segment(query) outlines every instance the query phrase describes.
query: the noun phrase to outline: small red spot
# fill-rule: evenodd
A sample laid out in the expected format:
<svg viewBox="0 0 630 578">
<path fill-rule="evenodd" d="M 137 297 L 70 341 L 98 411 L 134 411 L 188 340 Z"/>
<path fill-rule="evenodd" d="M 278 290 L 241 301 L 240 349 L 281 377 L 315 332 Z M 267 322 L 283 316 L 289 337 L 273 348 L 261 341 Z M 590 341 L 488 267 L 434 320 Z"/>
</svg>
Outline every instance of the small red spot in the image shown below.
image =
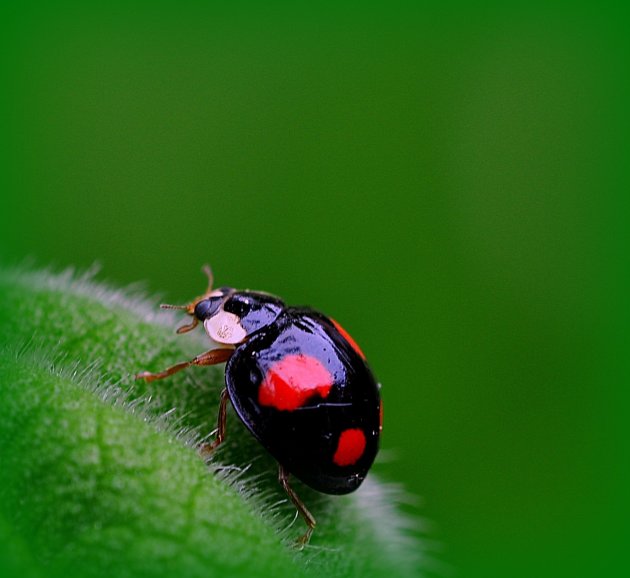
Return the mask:
<svg viewBox="0 0 630 578">
<path fill-rule="evenodd" d="M 316 395 L 326 398 L 334 382 L 332 375 L 316 358 L 307 355 L 300 354 L 296 355 L 287 355 L 271 367 L 260 386 L 258 394 L 259 404 L 266 406 L 272 406 L 279 410 L 292 411 L 304 405 L 308 399 Z"/>
<path fill-rule="evenodd" d="M 383 404 L 382 400 L 380 400 L 379 415 L 379 432 L 382 432 L 383 426 Z"/>
<path fill-rule="evenodd" d="M 339 323 L 333 319 L 331 319 L 333 324 L 338 331 L 351 346 L 361 357 L 364 361 L 366 358 L 364 354 L 361 349 L 355 341 Z"/>
<path fill-rule="evenodd" d="M 334 463 L 339 466 L 346 466 L 355 464 L 364 453 L 366 445 L 366 439 L 362 430 L 357 428 L 352 429 L 347 429 L 342 432 L 340 436 L 337 449 L 333 457 Z"/>
</svg>

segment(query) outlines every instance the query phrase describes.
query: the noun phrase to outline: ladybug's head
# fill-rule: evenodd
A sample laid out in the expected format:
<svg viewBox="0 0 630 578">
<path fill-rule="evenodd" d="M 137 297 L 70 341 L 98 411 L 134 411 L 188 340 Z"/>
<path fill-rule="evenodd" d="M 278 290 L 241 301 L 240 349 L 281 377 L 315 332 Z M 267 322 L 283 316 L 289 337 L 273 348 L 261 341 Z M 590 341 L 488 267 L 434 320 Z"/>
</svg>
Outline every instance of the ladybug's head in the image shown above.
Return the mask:
<svg viewBox="0 0 630 578">
<path fill-rule="evenodd" d="M 236 290 L 226 287 L 213 291 L 208 295 L 195 302 L 192 311 L 188 313 L 194 316 L 199 321 L 203 322 L 216 314 L 216 313 L 222 305 L 228 294 L 232 293 Z"/>
<path fill-rule="evenodd" d="M 167 305 L 161 305 L 162 308 L 184 310 L 193 318 L 191 322 L 178 328 L 176 333 L 184 333 L 194 329 L 201 321 L 209 337 L 216 342 L 223 344 L 235 344 L 242 343 L 254 332 L 272 323 L 284 307 L 283 302 L 274 296 L 265 293 L 246 291 L 238 291 L 233 288 L 227 287 L 212 290 L 213 278 L 211 269 L 207 265 L 204 269 L 209 281 L 206 293 L 189 304 L 181 306 Z"/>
<path fill-rule="evenodd" d="M 205 265 L 202 269 L 208 279 L 208 286 L 205 294 L 197 298 L 187 305 L 178 305 L 162 304 L 160 307 L 164 309 L 169 309 L 184 310 L 189 315 L 193 317 L 191 323 L 180 326 L 177 330 L 178 334 L 185 333 L 192 330 L 198 325 L 199 321 L 203 321 L 213 314 L 221 304 L 227 294 L 234 292 L 234 289 L 225 287 L 213 291 L 213 274 L 209 265 Z"/>
</svg>

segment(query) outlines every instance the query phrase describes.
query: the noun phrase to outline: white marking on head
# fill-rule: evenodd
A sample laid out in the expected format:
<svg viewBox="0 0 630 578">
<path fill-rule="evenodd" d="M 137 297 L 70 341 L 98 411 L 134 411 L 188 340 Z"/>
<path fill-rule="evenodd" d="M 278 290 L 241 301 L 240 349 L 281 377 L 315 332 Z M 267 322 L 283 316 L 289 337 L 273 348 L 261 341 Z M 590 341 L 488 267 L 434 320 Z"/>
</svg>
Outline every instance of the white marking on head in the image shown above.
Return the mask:
<svg viewBox="0 0 630 578">
<path fill-rule="evenodd" d="M 240 318 L 236 315 L 220 309 L 215 315 L 204 321 L 204 327 L 209 337 L 216 342 L 224 344 L 235 344 L 240 343 L 245 340 L 247 334 L 240 322 Z"/>
</svg>

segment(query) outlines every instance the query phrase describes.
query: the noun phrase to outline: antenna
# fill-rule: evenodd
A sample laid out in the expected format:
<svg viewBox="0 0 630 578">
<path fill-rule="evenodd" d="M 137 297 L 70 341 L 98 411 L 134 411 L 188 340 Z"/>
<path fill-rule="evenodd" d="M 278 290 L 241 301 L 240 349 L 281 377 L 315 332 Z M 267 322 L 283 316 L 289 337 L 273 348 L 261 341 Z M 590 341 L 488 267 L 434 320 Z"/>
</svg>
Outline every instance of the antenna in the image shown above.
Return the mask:
<svg viewBox="0 0 630 578">
<path fill-rule="evenodd" d="M 161 304 L 160 307 L 161 309 L 182 310 L 187 310 L 189 309 L 189 305 L 179 305 L 165 304 Z"/>
</svg>

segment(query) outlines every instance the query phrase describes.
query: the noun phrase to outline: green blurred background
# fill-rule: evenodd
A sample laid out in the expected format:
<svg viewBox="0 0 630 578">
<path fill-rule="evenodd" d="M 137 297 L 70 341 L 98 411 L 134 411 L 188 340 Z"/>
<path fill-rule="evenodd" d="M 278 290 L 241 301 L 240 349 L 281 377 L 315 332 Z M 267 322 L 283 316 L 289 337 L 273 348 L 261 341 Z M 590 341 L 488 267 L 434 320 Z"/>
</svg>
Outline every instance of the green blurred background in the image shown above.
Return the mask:
<svg viewBox="0 0 630 578">
<path fill-rule="evenodd" d="M 420 511 L 438 548 L 436 556 L 459 576 L 614 576 L 618 553 L 625 545 L 627 450 L 625 424 L 624 298 L 613 290 L 624 230 L 619 210 L 624 148 L 621 115 L 626 106 L 626 21 L 621 13 L 599 7 L 422 6 L 416 3 L 171 3 L 106 4 L 5 7 L 0 26 L 2 49 L 0 262 L 11 265 L 31 255 L 39 265 L 103 265 L 100 277 L 121 285 L 145 279 L 148 290 L 182 303 L 204 289 L 199 266 L 210 261 L 221 284 L 268 290 L 295 304 L 310 304 L 340 319 L 362 346 L 383 385 L 386 413 L 380 476 L 403 482 L 412 495 L 423 496 Z"/>
</svg>

